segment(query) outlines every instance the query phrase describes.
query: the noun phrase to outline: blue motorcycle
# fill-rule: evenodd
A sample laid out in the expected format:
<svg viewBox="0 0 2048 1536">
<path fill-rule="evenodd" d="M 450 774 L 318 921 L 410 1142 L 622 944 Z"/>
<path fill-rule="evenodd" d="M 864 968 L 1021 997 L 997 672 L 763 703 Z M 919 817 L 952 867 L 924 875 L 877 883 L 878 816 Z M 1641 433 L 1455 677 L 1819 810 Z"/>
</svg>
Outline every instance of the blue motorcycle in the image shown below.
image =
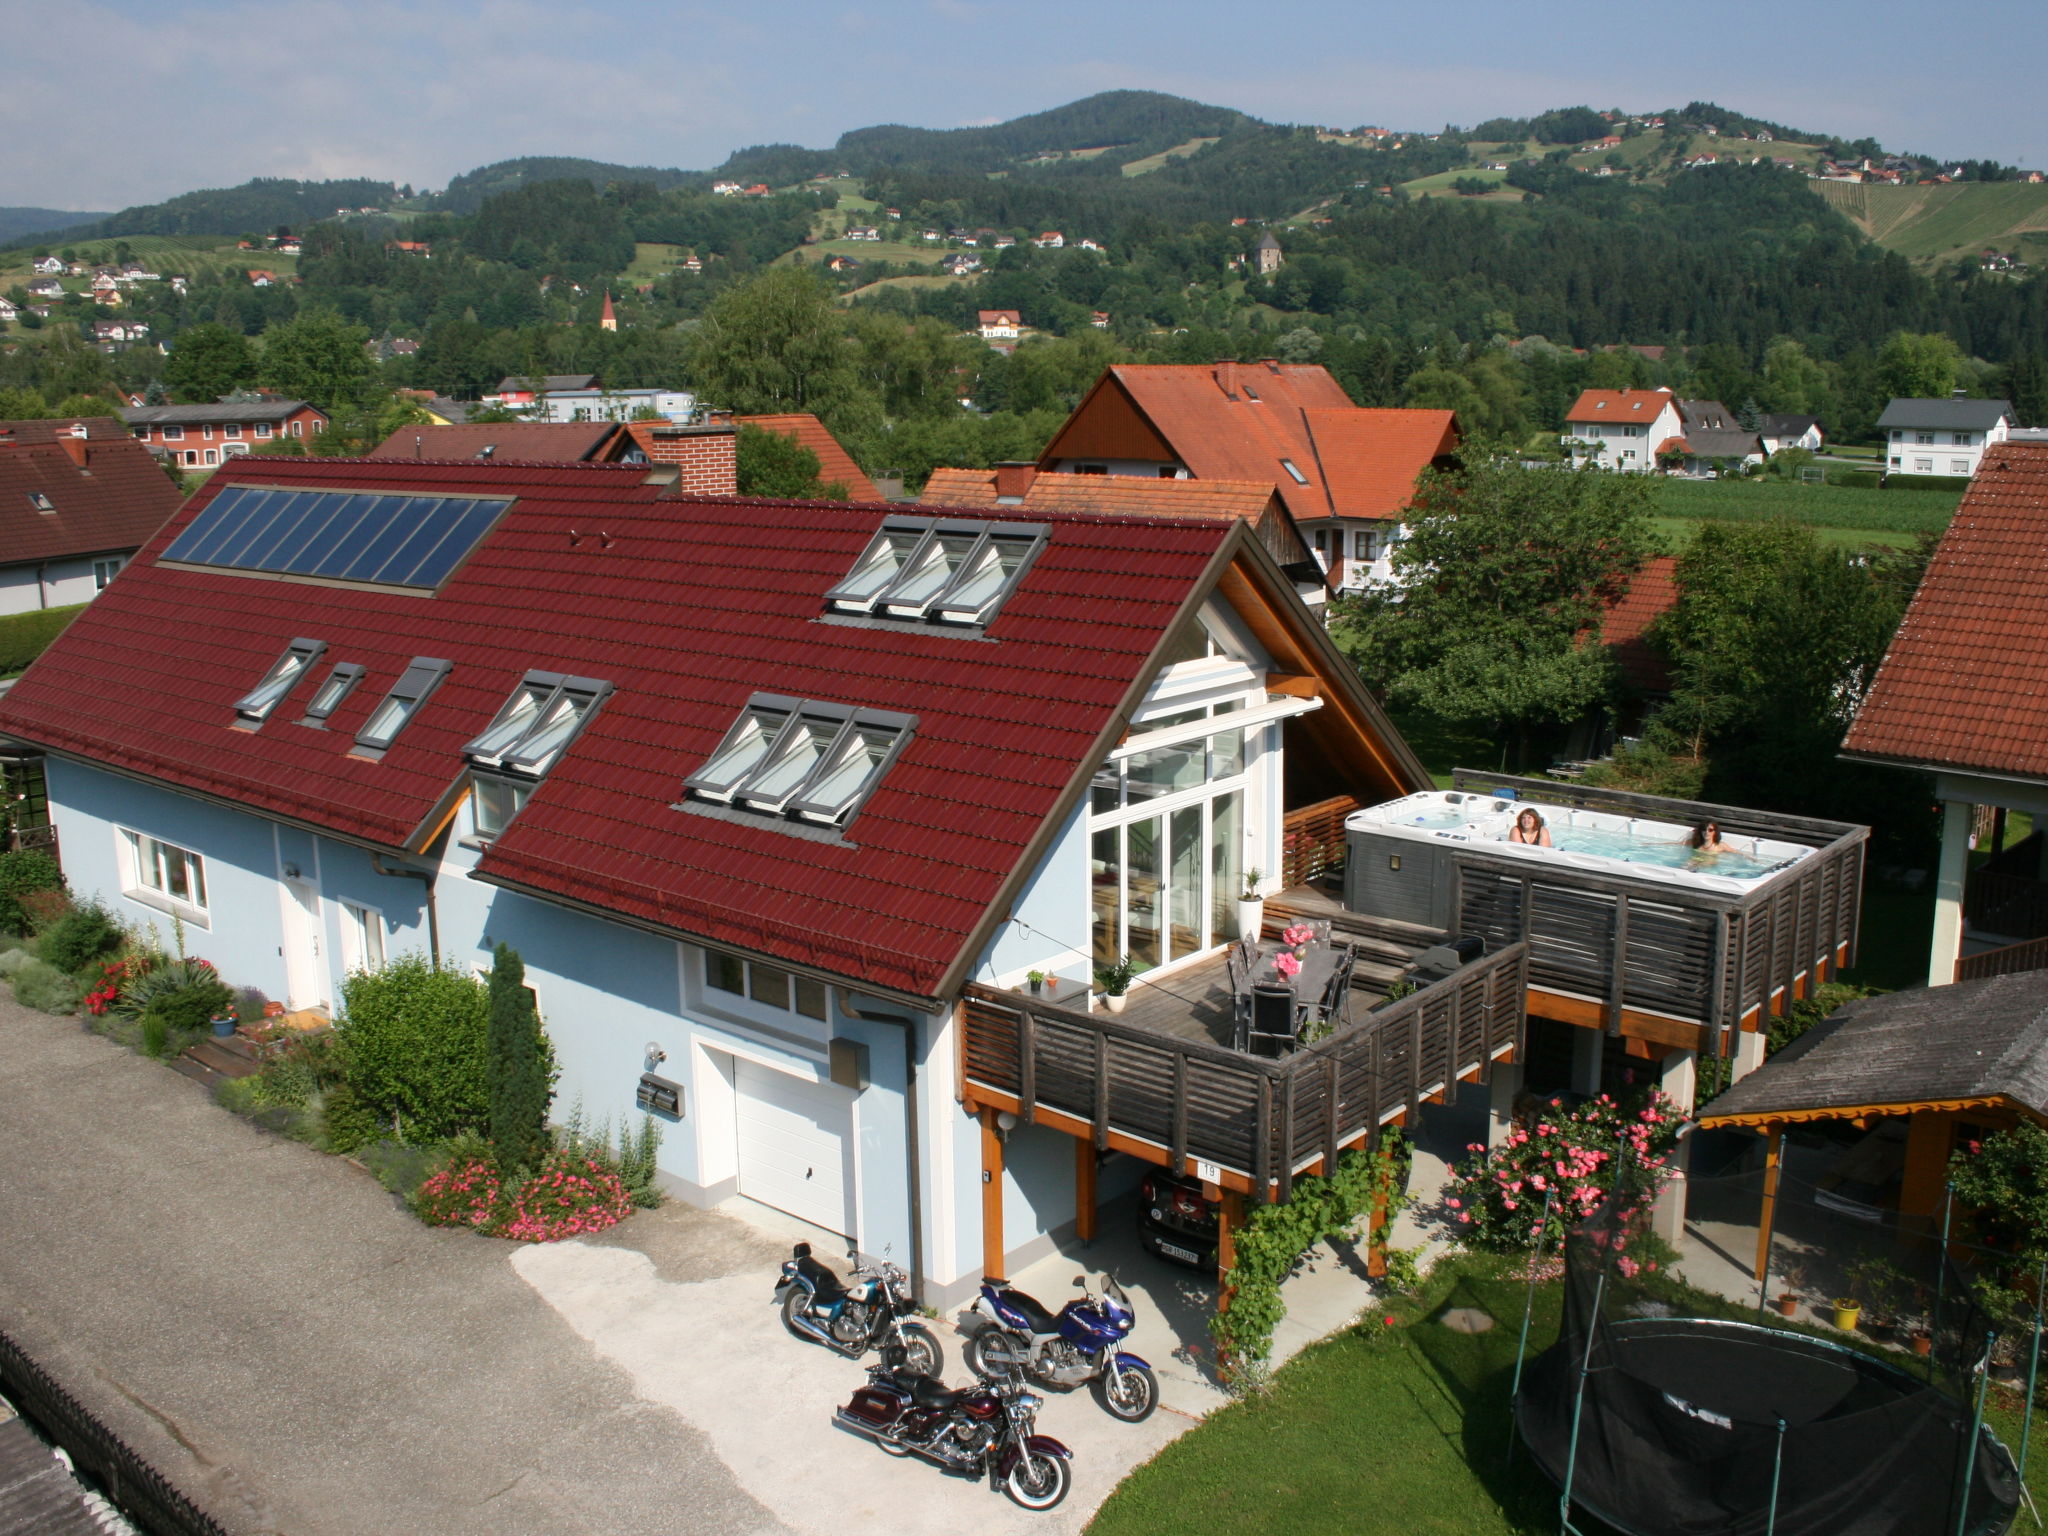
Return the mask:
<svg viewBox="0 0 2048 1536">
<path fill-rule="evenodd" d="M 1053 1315 L 1035 1299 L 1003 1282 L 985 1278 L 965 1325 L 974 1329 L 965 1349 L 968 1366 L 978 1374 L 992 1378 L 1017 1373 L 1042 1386 L 1068 1391 L 1087 1382 L 1103 1409 L 1122 1422 L 1137 1423 L 1150 1416 L 1158 1404 L 1157 1378 L 1147 1361 L 1116 1348 L 1135 1326 L 1135 1309 L 1114 1279 L 1106 1279 L 1099 1295 L 1089 1293 L 1085 1276 L 1077 1276 L 1074 1283 L 1084 1294 Z"/>
<path fill-rule="evenodd" d="M 784 1262 L 774 1292 L 785 1328 L 794 1336 L 822 1345 L 850 1358 L 858 1358 L 871 1349 L 901 1348 L 904 1367 L 915 1375 L 937 1378 L 943 1373 L 944 1355 L 938 1339 L 919 1319 L 905 1271 L 886 1260 L 874 1266 L 856 1261 L 850 1285 L 813 1257 L 809 1243 L 797 1243 L 791 1259 Z"/>
</svg>

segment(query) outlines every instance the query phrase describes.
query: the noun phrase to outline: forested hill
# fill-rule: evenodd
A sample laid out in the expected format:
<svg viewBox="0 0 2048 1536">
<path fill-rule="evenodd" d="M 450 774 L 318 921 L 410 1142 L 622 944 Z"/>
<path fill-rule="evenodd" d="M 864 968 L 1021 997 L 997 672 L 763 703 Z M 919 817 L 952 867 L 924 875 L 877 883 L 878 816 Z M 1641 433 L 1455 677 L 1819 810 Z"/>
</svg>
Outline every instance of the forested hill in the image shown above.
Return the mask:
<svg viewBox="0 0 2048 1536">
<path fill-rule="evenodd" d="M 78 212 L 36 207 L 0 207 L 0 243 L 35 232 L 53 232 L 78 228 L 104 219 L 110 216 L 102 212 Z"/>
<path fill-rule="evenodd" d="M 677 186 L 708 186 L 710 177 L 703 173 L 645 166 L 631 166 L 571 157 L 522 157 L 481 167 L 454 178 L 443 192 L 424 201 L 427 206 L 458 213 L 472 213 L 489 198 L 532 184 L 550 181 L 584 181 L 598 187 L 613 182 L 641 183 L 661 189 Z"/>
<path fill-rule="evenodd" d="M 402 194 L 393 183 L 362 179 L 314 182 L 275 178 L 256 178 L 238 187 L 193 191 L 158 204 L 127 208 L 83 227 L 66 227 L 62 232 L 66 242 L 127 235 L 222 235 L 269 231 L 281 225 L 295 228 L 336 215 L 337 209 L 386 208 Z M 19 235 L 10 242 L 19 245 L 32 236 Z M 66 222 L 79 216 L 66 214 Z"/>
</svg>

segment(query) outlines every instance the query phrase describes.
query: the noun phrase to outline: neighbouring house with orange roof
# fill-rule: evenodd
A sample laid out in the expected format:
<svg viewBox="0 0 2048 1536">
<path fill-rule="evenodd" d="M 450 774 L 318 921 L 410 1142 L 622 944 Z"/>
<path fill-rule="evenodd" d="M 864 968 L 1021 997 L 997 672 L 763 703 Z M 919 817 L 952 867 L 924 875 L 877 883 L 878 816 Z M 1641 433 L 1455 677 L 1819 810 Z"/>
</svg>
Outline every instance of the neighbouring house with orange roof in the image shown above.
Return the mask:
<svg viewBox="0 0 2048 1536">
<path fill-rule="evenodd" d="M 1020 515 L 1133 515 L 1237 519 L 1252 524 L 1261 541 L 1312 609 L 1326 601 L 1329 587 L 1321 567 L 1273 484 L 1256 481 L 1139 478 L 1128 476 L 1091 476 L 1044 473 L 1031 462 L 1004 462 L 991 469 L 936 468 L 927 481 L 919 501 L 930 507 L 1015 508 Z"/>
<path fill-rule="evenodd" d="M 1561 440 L 1574 468 L 1590 463 L 1622 473 L 1650 473 L 1656 468 L 1656 454 L 1668 439 L 1686 437 L 1686 426 L 1673 391 L 1663 388 L 1648 390 L 1584 389 L 1568 411 Z"/>
<path fill-rule="evenodd" d="M 2048 443 L 2001 441 L 1990 447 L 1940 542 L 1844 740 L 1843 758 L 1929 774 L 1944 811 L 1928 982 L 1938 985 L 2048 966 L 2048 836 L 2038 829 L 2048 824 L 2048 587 L 2043 584 L 2043 550 L 2048 547 Z M 2008 847 L 2003 844 L 2008 811 L 2027 811 L 2037 830 Z M 1989 842 L 1989 860 L 1971 869 L 1972 845 Z"/>
<path fill-rule="evenodd" d="M 1044 450 L 1037 467 L 1051 473 L 1251 482 L 1272 486 L 1337 589 L 1357 590 L 1392 578 L 1391 557 L 1420 472 L 1452 465 L 1462 437 L 1454 411 L 1357 407 L 1324 367 L 1267 360 L 1257 363 L 1220 362 L 1213 365 L 1130 365 L 1109 368 Z"/>
<path fill-rule="evenodd" d="M 882 501 L 883 493 L 862 470 L 849 452 L 815 415 L 807 413 L 783 413 L 737 417 L 736 425 L 760 428 L 792 438 L 813 452 L 819 461 L 819 482 L 824 485 L 843 484 L 852 501 Z"/>
<path fill-rule="evenodd" d="M 1022 323 L 1020 312 L 1013 310 L 979 310 L 977 315 L 979 332 L 983 339 L 1016 339 L 1020 336 Z"/>
</svg>

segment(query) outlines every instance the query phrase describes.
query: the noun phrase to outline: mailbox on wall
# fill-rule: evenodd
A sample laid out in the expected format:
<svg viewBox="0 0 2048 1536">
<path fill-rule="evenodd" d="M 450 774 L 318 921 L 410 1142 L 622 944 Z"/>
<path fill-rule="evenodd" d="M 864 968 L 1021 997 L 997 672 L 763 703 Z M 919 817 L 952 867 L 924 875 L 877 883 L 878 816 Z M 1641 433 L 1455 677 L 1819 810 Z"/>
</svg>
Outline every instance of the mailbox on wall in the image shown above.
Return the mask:
<svg viewBox="0 0 2048 1536">
<path fill-rule="evenodd" d="M 859 1092 L 865 1090 L 869 1084 L 868 1046 L 860 1041 L 836 1037 L 829 1044 L 830 1079 L 833 1084 Z"/>
<path fill-rule="evenodd" d="M 652 1113 L 679 1120 L 683 1115 L 683 1085 L 652 1073 L 644 1073 L 640 1078 L 636 1097 L 639 1107 Z"/>
</svg>

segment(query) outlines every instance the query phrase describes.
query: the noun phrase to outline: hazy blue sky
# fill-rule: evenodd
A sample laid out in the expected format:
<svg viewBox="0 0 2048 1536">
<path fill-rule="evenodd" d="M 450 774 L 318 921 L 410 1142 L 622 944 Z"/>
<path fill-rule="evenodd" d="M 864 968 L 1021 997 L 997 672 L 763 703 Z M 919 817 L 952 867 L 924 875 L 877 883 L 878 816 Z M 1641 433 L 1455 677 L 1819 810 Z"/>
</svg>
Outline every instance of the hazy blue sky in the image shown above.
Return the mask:
<svg viewBox="0 0 2048 1536">
<path fill-rule="evenodd" d="M 1544 3 L 1392 4 L 1339 0 L 1033 0 L 870 0 L 863 4 L 617 0 L 0 0 L 7 83 L 0 97 L 0 204 L 108 209 L 253 176 L 366 176 L 435 187 L 477 164 L 534 152 L 706 169 L 735 147 L 770 140 L 828 146 L 843 130 L 891 121 L 938 127 L 1002 120 L 1109 88 L 1149 88 L 1233 106 L 1269 120 L 1429 128 L 1580 103 L 1652 110 L 1704 98 L 1763 117 L 1935 154 L 2048 165 L 2041 0 L 1868 1 L 1853 8 L 1809 0 L 1722 0 L 1708 7 Z"/>
</svg>

